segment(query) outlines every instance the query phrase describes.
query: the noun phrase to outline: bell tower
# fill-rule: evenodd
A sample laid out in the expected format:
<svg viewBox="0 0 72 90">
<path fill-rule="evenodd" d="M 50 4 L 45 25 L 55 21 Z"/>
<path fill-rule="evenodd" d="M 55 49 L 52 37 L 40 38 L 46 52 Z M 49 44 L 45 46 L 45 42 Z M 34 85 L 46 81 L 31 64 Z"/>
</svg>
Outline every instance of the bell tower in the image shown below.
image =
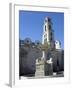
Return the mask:
<svg viewBox="0 0 72 90">
<path fill-rule="evenodd" d="M 50 17 L 46 17 L 44 21 L 43 30 L 43 31 L 42 44 L 48 43 L 49 46 L 54 40 L 54 31 L 52 29 L 52 25 L 51 18 Z"/>
<path fill-rule="evenodd" d="M 51 47 L 49 48 L 54 48 L 55 47 L 54 36 L 54 32 L 52 28 L 52 24 L 53 25 L 50 17 L 46 17 L 44 21 L 43 30 L 42 40 L 42 44 L 45 45 L 46 43 Z M 45 51 L 43 51 L 42 53 L 42 57 L 45 61 Z"/>
</svg>

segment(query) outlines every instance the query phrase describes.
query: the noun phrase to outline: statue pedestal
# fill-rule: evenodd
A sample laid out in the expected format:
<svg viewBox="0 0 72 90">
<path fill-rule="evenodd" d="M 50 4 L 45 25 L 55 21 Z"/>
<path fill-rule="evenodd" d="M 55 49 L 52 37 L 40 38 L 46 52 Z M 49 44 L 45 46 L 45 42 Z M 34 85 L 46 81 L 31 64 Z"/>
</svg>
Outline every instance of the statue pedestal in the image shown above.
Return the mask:
<svg viewBox="0 0 72 90">
<path fill-rule="evenodd" d="M 45 70 L 45 76 L 52 75 L 53 75 L 53 62 L 51 60 L 47 60 L 45 63 L 45 68 L 44 66 Z"/>
<path fill-rule="evenodd" d="M 37 62 L 36 65 L 36 70 L 35 75 L 36 77 L 43 76 L 44 76 L 44 61 L 40 60 L 42 61 Z"/>
</svg>

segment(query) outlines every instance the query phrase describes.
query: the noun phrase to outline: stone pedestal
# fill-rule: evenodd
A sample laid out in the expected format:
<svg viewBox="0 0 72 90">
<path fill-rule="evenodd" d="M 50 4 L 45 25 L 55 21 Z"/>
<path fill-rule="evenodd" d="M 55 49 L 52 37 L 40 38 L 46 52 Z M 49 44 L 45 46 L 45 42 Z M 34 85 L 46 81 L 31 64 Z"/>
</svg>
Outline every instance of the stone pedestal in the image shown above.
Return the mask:
<svg viewBox="0 0 72 90">
<path fill-rule="evenodd" d="M 36 63 L 36 69 L 35 76 L 37 77 L 44 76 L 44 61 L 40 61 Z"/>
<path fill-rule="evenodd" d="M 48 60 L 49 61 L 46 61 L 44 66 L 45 76 L 52 75 L 53 75 L 53 63 Z"/>
<path fill-rule="evenodd" d="M 45 64 L 45 76 L 52 75 L 53 75 L 53 65 L 51 64 Z"/>
</svg>

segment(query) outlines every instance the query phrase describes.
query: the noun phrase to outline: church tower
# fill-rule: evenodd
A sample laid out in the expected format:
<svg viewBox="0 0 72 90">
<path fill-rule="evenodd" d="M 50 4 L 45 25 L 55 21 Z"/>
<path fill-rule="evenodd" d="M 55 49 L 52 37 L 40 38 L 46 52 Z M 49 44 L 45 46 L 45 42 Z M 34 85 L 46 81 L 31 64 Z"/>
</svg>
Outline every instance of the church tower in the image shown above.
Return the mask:
<svg viewBox="0 0 72 90">
<path fill-rule="evenodd" d="M 55 46 L 54 37 L 54 32 L 52 28 L 52 22 L 50 17 L 46 17 L 44 21 L 43 30 L 42 40 L 42 44 L 48 43 L 47 44 L 52 48 L 56 47 Z M 43 51 L 42 53 L 42 57 L 45 61 L 45 51 Z"/>
<path fill-rule="evenodd" d="M 44 21 L 43 30 L 43 31 L 42 44 L 48 43 L 48 45 L 51 45 L 52 42 L 54 42 L 54 31 L 52 29 L 52 25 L 51 18 L 50 17 L 46 17 Z"/>
</svg>

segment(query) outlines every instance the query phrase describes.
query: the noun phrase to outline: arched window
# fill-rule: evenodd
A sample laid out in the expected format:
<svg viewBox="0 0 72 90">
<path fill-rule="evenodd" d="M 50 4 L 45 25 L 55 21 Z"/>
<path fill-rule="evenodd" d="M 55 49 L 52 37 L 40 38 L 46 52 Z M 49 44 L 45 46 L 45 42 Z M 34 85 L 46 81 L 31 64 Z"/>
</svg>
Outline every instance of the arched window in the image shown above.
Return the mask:
<svg viewBox="0 0 72 90">
<path fill-rule="evenodd" d="M 45 32 L 46 30 L 46 24 L 45 26 Z"/>
<path fill-rule="evenodd" d="M 49 27 L 49 30 L 51 30 L 51 25 L 47 26 Z"/>
</svg>

